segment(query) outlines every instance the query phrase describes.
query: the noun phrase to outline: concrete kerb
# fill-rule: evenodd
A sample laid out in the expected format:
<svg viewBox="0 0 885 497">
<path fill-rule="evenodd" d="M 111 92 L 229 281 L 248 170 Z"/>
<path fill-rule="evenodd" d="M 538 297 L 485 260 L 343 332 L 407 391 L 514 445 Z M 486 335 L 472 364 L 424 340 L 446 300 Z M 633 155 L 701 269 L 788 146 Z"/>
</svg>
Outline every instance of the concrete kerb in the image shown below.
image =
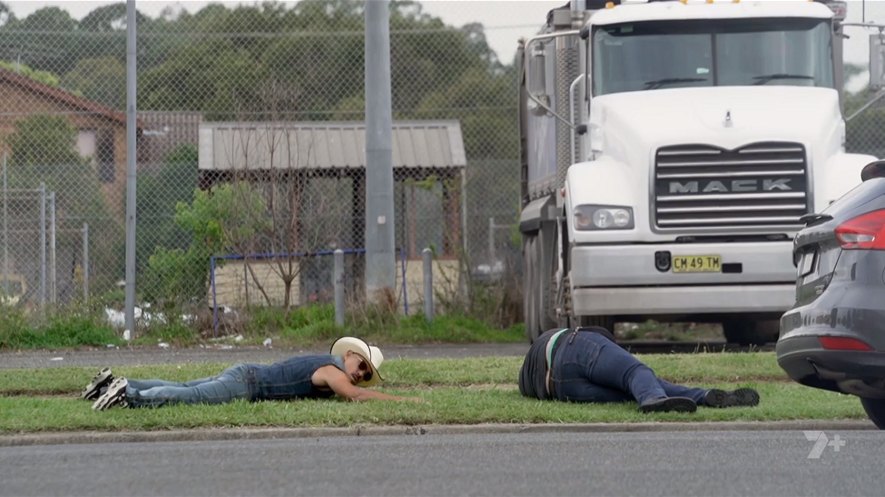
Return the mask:
<svg viewBox="0 0 885 497">
<path fill-rule="evenodd" d="M 807 430 L 828 431 L 873 430 L 877 428 L 868 420 L 793 420 L 774 422 L 702 422 L 597 423 L 575 424 L 496 424 L 450 425 L 388 426 L 361 425 L 349 427 L 281 428 L 239 428 L 114 432 L 66 432 L 7 434 L 0 435 L 0 446 L 57 445 L 68 444 L 204 441 L 303 438 L 312 438 L 340 436 L 441 435 L 530 433 L 590 433 L 678 431 L 691 432 L 705 431 L 774 430 Z"/>
</svg>

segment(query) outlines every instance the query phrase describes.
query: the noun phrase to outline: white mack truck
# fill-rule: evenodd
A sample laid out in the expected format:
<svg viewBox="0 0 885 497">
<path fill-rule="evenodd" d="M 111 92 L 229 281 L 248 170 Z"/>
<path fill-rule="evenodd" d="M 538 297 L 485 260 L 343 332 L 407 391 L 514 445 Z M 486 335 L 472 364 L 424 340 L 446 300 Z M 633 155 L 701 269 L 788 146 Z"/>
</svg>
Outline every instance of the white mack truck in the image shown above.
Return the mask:
<svg viewBox="0 0 885 497">
<path fill-rule="evenodd" d="M 760 343 L 777 339 L 777 320 L 794 301 L 796 271 L 791 254 L 793 234 L 804 225 L 801 216 L 818 211 L 860 182 L 859 170 L 875 157 L 845 152 L 845 121 L 841 111 L 843 2 L 793 1 L 623 1 L 573 0 L 568 5 L 551 11 L 540 35 L 520 42 L 518 56 L 521 63 L 520 126 L 522 174 L 522 208 L 519 225 L 523 236 L 525 320 L 529 340 L 551 327 L 599 325 L 611 328 L 615 322 L 680 321 L 720 323 L 729 342 Z"/>
</svg>

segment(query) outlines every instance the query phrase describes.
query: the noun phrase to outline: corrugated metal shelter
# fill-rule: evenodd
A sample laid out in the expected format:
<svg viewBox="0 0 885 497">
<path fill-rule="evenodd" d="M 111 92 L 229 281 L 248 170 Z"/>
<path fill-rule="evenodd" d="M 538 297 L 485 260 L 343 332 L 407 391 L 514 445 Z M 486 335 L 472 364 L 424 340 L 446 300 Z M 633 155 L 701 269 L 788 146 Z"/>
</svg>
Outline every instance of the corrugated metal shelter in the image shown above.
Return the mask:
<svg viewBox="0 0 885 497">
<path fill-rule="evenodd" d="M 350 235 L 339 243 L 353 248 L 362 247 L 364 239 L 365 177 L 365 124 L 361 122 L 202 122 L 199 131 L 199 167 L 201 188 L 208 189 L 214 184 L 235 180 L 265 181 L 272 175 L 278 178 L 282 175 L 304 186 L 315 179 L 337 179 L 350 180 Z M 464 170 L 466 158 L 460 123 L 454 120 L 433 121 L 397 121 L 392 125 L 392 152 L 394 180 L 400 187 L 406 182 L 431 182 L 441 190 L 443 226 L 442 256 L 452 256 L 462 243 Z M 409 236 L 401 241 L 410 258 L 418 257 L 422 247 L 416 246 L 412 235 L 416 229 L 407 229 Z"/>
<path fill-rule="evenodd" d="M 330 169 L 365 168 L 365 125 L 361 122 L 294 122 L 290 123 L 268 122 L 211 122 L 200 124 L 199 170 L 204 171 L 260 170 L 273 168 L 326 170 Z M 430 169 L 458 169 L 466 166 L 466 157 L 459 121 L 447 120 L 443 121 L 420 121 L 394 122 L 392 128 L 393 169 L 423 170 Z"/>
</svg>

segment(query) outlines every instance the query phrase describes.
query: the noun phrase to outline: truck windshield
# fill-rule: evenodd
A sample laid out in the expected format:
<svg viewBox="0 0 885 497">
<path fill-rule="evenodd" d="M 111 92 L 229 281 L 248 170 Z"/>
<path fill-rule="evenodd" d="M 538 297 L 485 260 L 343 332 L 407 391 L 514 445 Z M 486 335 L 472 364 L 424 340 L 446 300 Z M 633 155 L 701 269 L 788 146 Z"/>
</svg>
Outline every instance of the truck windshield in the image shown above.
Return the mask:
<svg viewBox="0 0 885 497">
<path fill-rule="evenodd" d="M 798 19 L 794 18 L 760 19 L 746 19 L 637 22 L 595 27 L 592 40 L 592 86 L 594 95 L 682 87 L 768 85 L 781 85 L 834 87 L 830 21 L 826 19 Z"/>
</svg>

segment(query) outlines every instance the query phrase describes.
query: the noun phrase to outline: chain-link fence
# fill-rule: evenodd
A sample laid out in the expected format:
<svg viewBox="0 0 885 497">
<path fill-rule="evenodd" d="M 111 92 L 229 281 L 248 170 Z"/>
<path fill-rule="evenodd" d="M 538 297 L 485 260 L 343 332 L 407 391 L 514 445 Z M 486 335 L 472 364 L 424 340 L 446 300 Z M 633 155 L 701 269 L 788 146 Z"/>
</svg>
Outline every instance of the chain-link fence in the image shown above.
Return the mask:
<svg viewBox="0 0 885 497">
<path fill-rule="evenodd" d="M 151 18 L 139 15 L 137 45 L 137 290 L 139 303 L 189 305 L 200 310 L 211 307 L 211 278 L 226 289 L 224 305 L 300 305 L 330 300 L 331 271 L 321 253 L 338 248 L 349 250 L 348 274 L 362 275 L 365 214 L 364 23 L 361 1 L 309 1 L 242 6 L 233 3 L 210 5 L 194 13 Z M 36 307 L 47 303 L 78 304 L 86 298 L 120 304 L 123 294 L 126 177 L 126 8 L 121 4 L 97 8 L 77 22 L 61 9 L 47 7 L 21 19 L 9 15 L 0 29 L 0 138 L 8 174 L 2 241 L 4 298 L 21 306 Z M 433 247 L 442 271 L 489 276 L 501 275 L 505 258 L 518 255 L 507 229 L 518 217 L 519 193 L 515 68 L 500 63 L 486 44 L 481 27 L 451 28 L 407 5 L 393 5 L 390 18 L 396 235 L 399 286 L 420 271 L 421 249 Z M 56 193 L 56 280 L 44 275 L 51 265 L 40 258 L 50 229 L 40 223 L 38 190 Z M 351 291 L 363 284 L 354 276 Z M 297 254 L 281 259 L 267 254 Z M 210 270 L 213 255 L 219 267 Z"/>
<path fill-rule="evenodd" d="M 137 289 L 139 303 L 172 303 L 203 309 L 210 307 L 210 277 L 231 279 L 240 290 L 227 295 L 225 305 L 300 305 L 327 300 L 330 271 L 323 257 L 262 258 L 261 254 L 315 254 L 338 248 L 358 251 L 364 244 L 364 45 L 362 1 L 313 0 L 296 3 L 212 4 L 192 13 L 139 16 L 137 44 Z M 90 299 L 121 303 L 124 272 L 126 165 L 126 5 L 121 3 L 97 8 L 79 21 L 60 8 L 43 8 L 22 19 L 6 14 L 0 30 L 0 146 L 5 171 L 0 288 L 5 302 L 34 307 L 53 302 L 75 305 Z M 516 67 L 509 61 L 501 63 L 486 43 L 481 25 L 451 28 L 408 3 L 392 3 L 390 17 L 396 240 L 409 274 L 419 271 L 421 249 L 431 246 L 445 269 L 485 283 L 510 274 L 503 286 L 513 287 L 520 264 L 516 224 L 520 206 Z M 848 145 L 851 151 L 885 155 L 885 112 L 874 109 L 848 124 Z M 363 257 L 348 257 L 348 274 L 361 275 Z M 54 233 L 49 227 L 46 194 L 54 192 Z M 220 260 L 216 273 L 209 271 L 212 256 L 243 256 Z M 50 234 L 55 233 L 54 263 L 49 257 Z"/>
</svg>

